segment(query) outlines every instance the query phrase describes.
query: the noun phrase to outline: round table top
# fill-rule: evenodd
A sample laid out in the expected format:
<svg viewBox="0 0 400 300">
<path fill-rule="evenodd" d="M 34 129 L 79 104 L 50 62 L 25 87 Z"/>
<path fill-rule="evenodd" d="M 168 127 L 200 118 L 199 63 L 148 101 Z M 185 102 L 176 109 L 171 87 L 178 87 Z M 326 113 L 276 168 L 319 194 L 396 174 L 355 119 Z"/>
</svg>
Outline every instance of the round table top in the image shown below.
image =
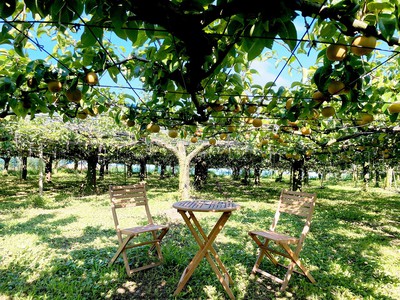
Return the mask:
<svg viewBox="0 0 400 300">
<path fill-rule="evenodd" d="M 178 210 L 190 211 L 209 212 L 227 212 L 236 210 L 240 208 L 240 205 L 234 203 L 230 201 L 220 201 L 200 200 L 192 200 L 188 201 L 182 201 L 174 203 L 172 206 Z"/>
</svg>

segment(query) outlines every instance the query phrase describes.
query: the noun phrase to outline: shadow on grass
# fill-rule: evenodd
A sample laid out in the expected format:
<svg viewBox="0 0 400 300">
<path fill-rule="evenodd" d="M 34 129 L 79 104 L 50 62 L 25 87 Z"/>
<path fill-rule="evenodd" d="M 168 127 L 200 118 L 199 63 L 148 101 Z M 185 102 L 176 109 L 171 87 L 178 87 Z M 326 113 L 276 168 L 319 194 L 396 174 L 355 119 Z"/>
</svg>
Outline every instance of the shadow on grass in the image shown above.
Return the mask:
<svg viewBox="0 0 400 300">
<path fill-rule="evenodd" d="M 50 222 L 52 215 L 37 217 L 16 228 L 16 232 L 23 230 L 38 234 L 36 230 L 27 228 L 48 222 L 49 223 L 39 231 L 42 241 L 59 252 L 59 256 L 51 261 L 48 266 L 38 271 L 36 266 L 28 266 L 24 260 L 14 260 L 7 268 L 0 271 L 0 275 L 4 279 L 0 285 L 2 293 L 11 296 L 17 295 L 38 298 L 61 298 L 65 299 L 86 298 L 105 298 L 104 290 L 107 290 L 107 298 L 114 299 L 174 299 L 173 294 L 183 270 L 198 250 L 198 246 L 184 224 L 171 224 L 171 228 L 162 245 L 165 261 L 162 266 L 134 274 L 131 278 L 127 278 L 122 260 L 118 259 L 114 266 L 108 267 L 108 262 L 117 248 L 116 238 L 113 230 L 104 230 L 91 226 L 85 227 L 83 235 L 75 238 L 51 237 L 46 233 L 52 226 L 50 233 L 60 233 L 65 222 L 75 221 L 74 218 L 64 219 L 59 222 Z M 273 299 L 295 295 L 296 300 L 312 297 L 319 299 L 332 299 L 332 291 L 346 290 L 375 299 L 391 299 L 380 294 L 372 288 L 366 288 L 365 283 L 372 287 L 377 282 L 393 285 L 393 280 L 380 271 L 380 266 L 360 256 L 361 252 L 368 250 L 372 256 L 380 255 L 375 250 L 374 244 L 389 243 L 369 236 L 360 239 L 348 237 L 331 231 L 320 230 L 327 224 L 319 224 L 318 220 L 312 223 L 312 236 L 307 240 L 302 256 L 307 266 L 311 268 L 317 284 L 313 285 L 300 275 L 294 274 L 285 293 L 278 292 L 279 286 L 259 276 L 250 276 L 251 268 L 256 258 L 256 249 L 245 251 L 242 245 L 248 240 L 247 231 L 236 231 L 234 224 L 238 221 L 233 218 L 225 227 L 222 234 L 234 242 L 217 242 L 216 248 L 234 281 L 240 278 L 247 284 L 243 289 L 235 284 L 231 287 L 238 299 Z M 208 263 L 203 259 L 184 289 L 176 298 L 181 299 L 229 299 Z M 115 246 L 105 247 L 82 247 L 84 244 L 103 237 L 115 239 Z M 265 267 L 273 272 L 276 268 L 270 264 Z M 34 280 L 30 278 L 33 274 L 38 274 Z M 74 244 L 80 245 L 80 249 L 75 249 Z M 211 229 L 207 224 L 204 229 Z"/>
<path fill-rule="evenodd" d="M 258 251 L 247 233 L 252 228 L 268 228 L 273 218 L 275 207 L 282 185 L 270 182 L 259 187 L 244 187 L 229 181 L 222 181 L 222 185 L 236 201 L 242 203 L 242 208 L 231 216 L 216 242 L 216 249 L 234 281 L 233 292 L 237 299 L 348 299 L 352 298 L 395 299 L 388 296 L 390 289 L 399 285 L 398 277 L 389 276 L 383 269 L 381 257 L 384 250 L 392 247 L 394 240 L 398 240 L 400 203 L 399 198 L 394 196 L 378 198 L 374 195 L 363 194 L 358 191 L 340 191 L 328 188 L 321 190 L 309 186 L 308 191 L 315 190 L 318 195 L 316 211 L 301 257 L 317 281 L 315 285 L 299 274 L 293 274 L 286 292 L 279 292 L 279 286 L 258 275 L 249 276 Z M 121 257 L 109 268 L 108 263 L 118 247 L 117 238 L 110 222 L 110 230 L 94 225 L 78 227 L 82 234 L 71 237 L 66 236 L 64 230 L 67 225 L 79 224 L 79 217 L 72 215 L 57 220 L 55 213 L 41 214 L 11 227 L 8 222 L 24 212 L 23 207 L 15 206 L 10 202 L 0 204 L 2 208 L 9 209 L 0 224 L 1 243 L 6 243 L 6 237 L 24 233 L 37 236 L 44 249 L 35 250 L 35 244 L 22 250 L 12 260 L 7 257 L 8 253 L 1 252 L 0 285 L 0 295 L 11 298 L 59 299 L 175 299 L 173 294 L 183 271 L 199 248 L 182 220 L 169 221 L 171 228 L 162 244 L 165 261 L 163 265 L 127 277 Z M 207 262 L 204 258 L 191 278 L 176 299 L 228 299 L 227 295 Z M 211 180 L 201 195 L 205 198 L 222 199 Z M 103 206 L 108 201 L 89 198 L 84 200 L 89 210 L 92 205 Z M 215 223 L 215 217 L 206 217 L 200 221 L 207 232 Z M 263 268 L 283 276 L 284 270 L 264 262 Z M 149 181 L 149 186 L 156 190 L 162 184 Z M 68 200 L 60 193 L 57 201 L 62 202 Z M 161 196 L 162 192 L 157 191 L 153 195 Z M 257 203 L 263 204 L 262 209 L 258 209 Z M 169 191 L 166 184 L 161 190 Z"/>
<path fill-rule="evenodd" d="M 62 233 L 62 227 L 66 225 L 77 221 L 77 216 L 70 216 L 62 219 L 51 221 L 55 216 L 55 214 L 50 214 L 41 214 L 32 218 L 25 222 L 21 222 L 11 227 L 6 228 L 6 230 L 0 232 L 0 236 L 13 235 L 25 233 L 30 234 L 35 234 L 39 236 L 43 241 L 47 241 L 49 236 Z"/>
</svg>

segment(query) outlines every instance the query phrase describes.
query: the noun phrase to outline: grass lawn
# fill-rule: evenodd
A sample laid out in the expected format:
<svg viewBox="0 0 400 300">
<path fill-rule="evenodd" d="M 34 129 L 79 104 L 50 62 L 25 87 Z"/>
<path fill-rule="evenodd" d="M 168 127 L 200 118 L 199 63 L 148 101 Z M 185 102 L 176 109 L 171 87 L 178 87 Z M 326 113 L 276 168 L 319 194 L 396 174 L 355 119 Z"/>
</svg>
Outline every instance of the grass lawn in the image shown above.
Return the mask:
<svg viewBox="0 0 400 300">
<path fill-rule="evenodd" d="M 84 180 L 84 175 L 61 172 L 53 175 L 53 183 L 45 185 L 44 197 L 37 196 L 37 175 L 31 175 L 28 181 L 22 182 L 13 174 L 0 177 L 0 299 L 174 299 L 173 294 L 183 270 L 199 248 L 181 218 L 171 205 L 178 200 L 177 178 L 159 180 L 158 175 L 151 175 L 148 180 L 148 194 L 151 208 L 157 222 L 169 224 L 171 228 L 162 245 L 165 261 L 161 266 L 137 273 L 128 279 L 121 258 L 112 267 L 107 266 L 118 245 L 112 218 L 107 190 L 108 184 L 125 184 L 123 176 L 117 174 L 99 183 L 99 194 L 94 196 L 83 196 L 79 194 L 80 186 Z M 269 228 L 281 189 L 288 187 L 288 183 L 276 183 L 271 179 L 262 179 L 260 186 L 244 186 L 225 177 L 211 177 L 204 191 L 196 193 L 197 198 L 221 200 L 228 196 L 243 207 L 238 211 L 234 212 L 217 239 L 216 248 L 234 281 L 232 288 L 237 299 L 400 299 L 400 194 L 373 187 L 369 192 L 362 192 L 350 182 L 327 183 L 324 189 L 319 188 L 319 182 L 312 182 L 303 191 L 317 193 L 317 204 L 311 228 L 301 255 L 304 263 L 310 270 L 317 282 L 314 286 L 303 276 L 293 274 L 286 292 L 279 292 L 279 285 L 258 275 L 250 276 L 251 269 L 255 261 L 257 249 L 247 233 L 251 229 Z M 175 299 L 229 299 L 207 261 L 203 260 L 183 290 Z M 205 228 L 211 229 L 219 214 L 203 213 L 200 219 Z M 266 263 L 263 268 L 275 272 L 275 267 Z M 128 178 L 128 183 L 138 183 L 138 177 Z M 216 184 L 217 180 L 225 193 L 221 193 Z"/>
</svg>

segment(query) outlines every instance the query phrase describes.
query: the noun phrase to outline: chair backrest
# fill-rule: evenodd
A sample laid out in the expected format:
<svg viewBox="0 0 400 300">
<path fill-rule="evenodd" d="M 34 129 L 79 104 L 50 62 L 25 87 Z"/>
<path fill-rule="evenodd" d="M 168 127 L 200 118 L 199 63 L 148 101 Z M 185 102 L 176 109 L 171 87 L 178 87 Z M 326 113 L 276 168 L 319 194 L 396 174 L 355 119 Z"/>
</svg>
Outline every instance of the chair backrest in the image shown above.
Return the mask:
<svg viewBox="0 0 400 300">
<path fill-rule="evenodd" d="M 150 211 L 146 192 L 146 188 L 145 183 L 138 183 L 140 184 L 128 185 L 112 185 L 109 187 L 109 191 L 111 203 L 111 207 L 115 225 L 116 229 L 120 228 L 116 210 L 118 209 L 132 207 L 144 206 L 148 222 L 148 224 L 153 224 L 153 220 Z"/>
<path fill-rule="evenodd" d="M 282 190 L 279 200 L 278 206 L 270 230 L 275 231 L 281 213 L 286 213 L 304 218 L 304 226 L 300 236 L 300 242 L 303 243 L 305 236 L 308 232 L 311 224 L 311 220 L 314 210 L 316 199 L 316 194 L 314 193 L 297 192 L 295 191 Z"/>
</svg>

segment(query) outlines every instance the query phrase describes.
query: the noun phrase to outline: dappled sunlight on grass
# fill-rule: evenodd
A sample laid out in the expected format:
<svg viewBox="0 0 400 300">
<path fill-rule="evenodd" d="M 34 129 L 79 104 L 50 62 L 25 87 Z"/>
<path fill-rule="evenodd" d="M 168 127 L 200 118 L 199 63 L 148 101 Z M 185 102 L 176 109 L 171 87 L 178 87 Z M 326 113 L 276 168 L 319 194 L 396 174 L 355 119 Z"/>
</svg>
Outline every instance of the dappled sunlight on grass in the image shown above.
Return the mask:
<svg viewBox="0 0 400 300">
<path fill-rule="evenodd" d="M 174 299 L 173 294 L 182 272 L 199 248 L 193 237 L 180 216 L 171 205 L 179 199 L 177 179 L 173 176 L 161 181 L 156 174 L 148 178 L 148 196 L 152 213 L 156 221 L 171 226 L 163 242 L 164 265 L 134 274 L 131 278 L 127 278 L 121 257 L 109 268 L 108 263 L 118 247 L 108 196 L 108 184 L 125 184 L 124 176 L 106 176 L 97 195 L 81 195 L 80 187 L 84 179 L 82 174 L 66 174 L 60 173 L 53 175 L 53 183 L 45 185 L 44 197 L 38 197 L 36 178 L 21 182 L 11 175 L 4 177 L 0 197 L 0 298 L 35 299 Z M 258 275 L 250 275 L 258 251 L 248 235 L 248 230 L 269 228 L 272 221 L 281 189 L 289 187 L 287 182 L 279 183 L 263 178 L 260 186 L 246 186 L 227 177 L 211 176 L 203 190 L 194 192 L 199 198 L 213 200 L 230 199 L 241 205 L 241 209 L 233 212 L 226 225 L 216 239 L 215 248 L 233 279 L 232 291 L 238 299 L 395 299 L 399 295 L 400 277 L 400 219 L 400 194 L 375 188 L 363 193 L 350 182 L 341 182 L 337 185 L 327 183 L 322 190 L 315 181 L 304 187 L 304 191 L 317 193 L 317 204 L 310 231 L 301 254 L 302 259 L 318 282 L 314 285 L 298 274 L 293 274 L 286 292 L 280 292 L 278 285 Z M 176 299 L 229 299 L 205 258 Z M 198 213 L 198 219 L 208 234 L 220 215 L 216 213 Z M 131 220 L 144 222 L 143 215 L 131 213 L 126 216 L 126 222 L 131 225 Z M 262 262 L 270 272 L 280 274 L 285 272 L 267 262 Z M 298 226 L 290 219 L 286 219 L 282 228 L 289 231 Z M 148 259 L 147 250 L 137 254 L 137 258 Z M 138 183 L 138 177 L 127 178 L 128 183 Z"/>
</svg>

